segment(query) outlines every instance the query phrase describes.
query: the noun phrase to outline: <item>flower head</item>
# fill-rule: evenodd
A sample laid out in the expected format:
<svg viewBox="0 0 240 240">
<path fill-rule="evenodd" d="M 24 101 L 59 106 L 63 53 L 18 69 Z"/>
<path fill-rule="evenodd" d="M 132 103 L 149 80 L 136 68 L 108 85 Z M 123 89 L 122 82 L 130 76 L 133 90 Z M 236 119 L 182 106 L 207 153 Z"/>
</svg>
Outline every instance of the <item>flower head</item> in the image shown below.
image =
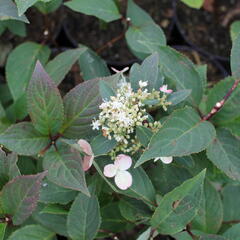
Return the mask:
<svg viewBox="0 0 240 240">
<path fill-rule="evenodd" d="M 129 188 L 132 184 L 132 175 L 127 171 L 126 170 L 130 168 L 132 164 L 132 160 L 130 156 L 122 154 L 121 154 L 117 156 L 115 162 L 114 160 L 114 164 L 109 164 L 104 167 L 104 174 L 105 176 L 110 178 L 114 177 L 115 182 L 118 187 L 122 190 L 125 190 Z"/>
<path fill-rule="evenodd" d="M 157 160 L 161 160 L 164 164 L 169 164 L 173 161 L 173 157 L 171 156 L 169 157 L 158 157 L 154 159 L 154 162 L 159 161 Z"/>
<path fill-rule="evenodd" d="M 80 139 L 78 142 L 78 143 L 80 146 L 84 154 L 86 154 L 83 159 L 83 170 L 86 171 L 90 168 L 93 163 L 94 155 L 92 151 L 92 149 L 90 145 L 86 140 Z"/>
<path fill-rule="evenodd" d="M 161 92 L 169 94 L 173 92 L 173 90 L 172 89 L 168 89 L 168 85 L 162 85 L 164 86 L 160 87 L 160 90 Z"/>
<path fill-rule="evenodd" d="M 149 82 L 145 81 L 140 80 L 139 83 L 139 87 L 142 88 L 147 86 L 149 84 L 147 83 Z"/>
</svg>

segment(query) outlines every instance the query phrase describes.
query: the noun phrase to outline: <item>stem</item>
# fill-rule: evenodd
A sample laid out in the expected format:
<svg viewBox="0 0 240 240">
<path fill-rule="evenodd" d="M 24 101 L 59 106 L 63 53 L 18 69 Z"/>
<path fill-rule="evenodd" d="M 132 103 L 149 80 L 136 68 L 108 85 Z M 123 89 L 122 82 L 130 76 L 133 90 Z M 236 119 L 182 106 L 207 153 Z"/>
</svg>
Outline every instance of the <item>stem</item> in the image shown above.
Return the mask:
<svg viewBox="0 0 240 240">
<path fill-rule="evenodd" d="M 232 220 L 230 221 L 224 221 L 221 223 L 226 224 L 235 224 L 240 223 L 240 220 Z"/>
<path fill-rule="evenodd" d="M 199 238 L 191 232 L 191 228 L 189 224 L 187 224 L 186 227 L 185 231 L 191 236 L 193 240 L 197 240 Z"/>
<path fill-rule="evenodd" d="M 63 135 L 59 133 L 58 134 L 52 137 L 50 135 L 50 142 L 46 145 L 47 146 L 43 148 L 39 153 L 42 157 L 43 156 L 49 148 L 53 145 L 55 148 L 57 152 L 57 150 L 56 143 L 57 139 L 61 137 Z"/>
<path fill-rule="evenodd" d="M 225 103 L 232 94 L 233 92 L 237 87 L 240 82 L 240 79 L 237 79 L 234 83 L 232 87 L 231 88 L 220 102 L 217 102 L 210 112 L 201 119 L 204 121 L 211 119 L 216 113 L 220 111 L 220 110 L 224 105 Z"/>
</svg>

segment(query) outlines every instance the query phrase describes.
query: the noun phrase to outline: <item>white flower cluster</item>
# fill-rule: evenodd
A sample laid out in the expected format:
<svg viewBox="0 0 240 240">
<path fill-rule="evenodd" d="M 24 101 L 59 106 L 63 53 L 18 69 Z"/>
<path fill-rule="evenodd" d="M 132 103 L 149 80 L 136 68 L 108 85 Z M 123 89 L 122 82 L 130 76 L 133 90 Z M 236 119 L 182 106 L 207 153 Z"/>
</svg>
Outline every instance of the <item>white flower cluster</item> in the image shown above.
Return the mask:
<svg viewBox="0 0 240 240">
<path fill-rule="evenodd" d="M 158 106 L 162 106 L 165 111 L 167 106 L 172 104 L 166 101 L 166 94 L 160 97 L 160 92 L 155 90 L 151 92 L 144 88 L 147 86 L 147 82 L 139 81 L 139 88 L 137 92 L 134 92 L 129 82 L 122 81 L 118 90 L 117 91 L 116 96 L 112 96 L 108 101 L 104 100 L 100 106 L 101 112 L 98 120 L 93 120 L 92 125 L 93 129 L 102 130 L 104 136 L 110 139 L 114 138 L 118 143 L 117 147 L 114 150 L 112 155 L 114 156 L 117 152 L 124 152 L 124 153 L 137 151 L 142 145 L 137 141 L 135 134 L 136 126 L 143 126 L 151 128 L 153 130 L 159 129 L 161 127 L 161 123 L 158 121 L 151 123 L 148 120 L 149 116 L 147 112 L 147 107 L 143 101 L 150 100 L 159 100 Z"/>
</svg>

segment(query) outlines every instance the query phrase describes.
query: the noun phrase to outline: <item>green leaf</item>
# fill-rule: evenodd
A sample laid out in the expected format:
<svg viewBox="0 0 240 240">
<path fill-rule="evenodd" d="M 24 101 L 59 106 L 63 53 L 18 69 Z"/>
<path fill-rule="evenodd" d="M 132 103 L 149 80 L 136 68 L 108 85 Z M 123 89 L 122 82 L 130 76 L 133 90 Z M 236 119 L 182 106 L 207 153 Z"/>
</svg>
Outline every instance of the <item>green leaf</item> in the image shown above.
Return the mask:
<svg viewBox="0 0 240 240">
<path fill-rule="evenodd" d="M 102 98 L 103 99 L 109 101 L 111 96 L 115 96 L 116 95 L 114 91 L 111 87 L 106 81 L 100 80 L 99 83 L 99 88 L 100 94 Z"/>
<path fill-rule="evenodd" d="M 77 192 L 72 190 L 61 187 L 53 183 L 46 180 L 45 179 L 43 185 L 42 183 L 42 188 L 41 188 L 39 201 L 45 203 L 53 203 L 51 204 L 57 203 L 65 205 L 66 204 L 73 200 L 74 200 L 75 196 L 76 198 Z"/>
<path fill-rule="evenodd" d="M 146 205 L 141 201 L 135 199 L 129 198 L 122 198 L 119 203 L 119 208 L 122 216 L 129 221 L 134 222 L 150 218 L 151 214 L 151 212 L 147 205 Z"/>
<path fill-rule="evenodd" d="M 153 216 L 152 215 L 151 223 L 152 227 L 156 228 L 160 234 L 173 234 L 178 232 L 184 229 L 187 224 L 191 221 L 198 212 L 203 195 L 203 185 L 205 174 L 205 170 L 193 178 L 186 181 L 181 185 L 170 192 L 163 197 Z"/>
<path fill-rule="evenodd" d="M 153 53 L 153 54 L 145 59 L 141 65 L 140 65 L 136 63 L 131 67 L 130 74 L 130 78 L 131 86 L 135 92 L 139 89 L 139 81 L 146 81 L 148 84 L 146 88 L 151 92 L 153 89 L 158 90 L 162 86 L 164 78 L 160 73 L 159 68 L 159 57 L 157 53 Z"/>
<path fill-rule="evenodd" d="M 217 136 L 211 144 L 207 149 L 207 155 L 209 159 L 210 160 L 229 177 L 235 180 L 240 180 L 240 157 L 239 159 L 240 153 L 240 140 L 233 136 L 228 130 L 224 129 L 218 129 L 217 132 Z"/>
<path fill-rule="evenodd" d="M 182 2 L 186 4 L 190 7 L 199 9 L 200 8 L 201 8 L 204 2 L 204 0 L 181 0 Z"/>
<path fill-rule="evenodd" d="M 93 151 L 95 157 L 97 156 L 104 155 L 111 151 L 113 149 L 114 149 L 117 144 L 116 140 L 114 139 L 109 140 L 109 139 L 106 138 L 101 134 L 97 136 L 91 141 L 92 152 Z"/>
<path fill-rule="evenodd" d="M 0 20 L 7 20 L 12 19 L 29 23 L 28 19 L 23 15 L 24 16 L 19 16 L 17 10 L 17 8 L 15 4 L 12 0 L 0 0 Z"/>
<path fill-rule="evenodd" d="M 181 54 L 175 50 L 169 47 L 160 47 L 158 51 L 159 53 L 159 58 L 160 66 L 162 70 L 167 77 L 171 79 L 175 85 L 177 90 L 192 90 L 191 94 L 188 99 L 188 101 L 191 105 L 198 106 L 201 101 L 203 93 L 203 82 L 194 64 L 185 56 Z"/>
<path fill-rule="evenodd" d="M 26 27 L 25 23 L 15 20 L 5 20 L 4 23 L 5 25 L 12 33 L 22 37 L 25 37 L 26 35 Z"/>
<path fill-rule="evenodd" d="M 193 218 L 192 227 L 193 229 L 197 229 L 202 231 L 206 233 L 217 233 L 219 229 L 221 226 L 223 219 L 223 207 L 221 199 L 219 194 L 216 190 L 211 184 L 210 182 L 206 181 L 205 180 L 204 189 L 204 194 L 202 203 L 198 213 L 194 219 Z"/>
<path fill-rule="evenodd" d="M 11 153 L 7 155 L 6 156 L 5 152 L 0 149 L 0 188 L 6 183 L 13 178 L 14 178 L 20 175 L 20 172 L 18 168 L 17 163 L 18 158 L 16 154 L 15 153 Z"/>
<path fill-rule="evenodd" d="M 240 78 L 240 65 L 239 61 L 240 55 L 240 33 L 239 33 L 236 38 L 233 42 L 233 44 L 231 52 L 231 57 L 230 59 L 231 63 L 231 67 L 232 75 L 237 78 Z"/>
<path fill-rule="evenodd" d="M 239 117 L 240 117 L 239 106 L 240 93 L 240 89 L 238 86 L 238 88 L 234 90 L 234 91 L 230 97 L 225 103 L 224 105 L 219 112 L 216 113 L 212 119 L 213 121 L 219 125 L 222 125 Z M 208 95 L 207 99 L 206 108 L 207 112 L 210 112 L 213 107 L 214 107 L 216 103 L 221 101 L 234 84 L 234 79 L 232 78 L 227 78 L 217 83 L 211 90 Z"/>
<path fill-rule="evenodd" d="M 54 136 L 58 132 L 62 125 L 64 120 L 64 112 L 62 99 L 59 91 L 46 72 L 43 68 L 40 62 L 37 62 L 34 72 L 27 91 L 28 111 L 34 126 L 38 131 L 44 135 L 50 136 Z"/>
<path fill-rule="evenodd" d="M 191 93 L 191 90 L 184 89 L 186 90 L 182 90 L 175 92 L 174 92 L 168 96 L 167 101 L 170 102 L 171 102 L 171 106 L 172 106 L 176 105 L 180 103 L 186 99 L 188 98 Z"/>
<path fill-rule="evenodd" d="M 7 225 L 7 223 L 1 223 L 0 226 L 0 240 L 4 240 L 5 233 Z"/>
<path fill-rule="evenodd" d="M 240 32 L 240 21 L 235 21 L 231 24 L 230 29 L 231 39 L 233 43 L 237 38 L 237 37 Z"/>
<path fill-rule="evenodd" d="M 85 47 L 87 48 L 85 52 L 82 53 L 79 59 L 79 63 L 81 71 L 82 76 L 84 80 L 88 80 L 100 77 L 105 77 L 110 75 L 110 72 L 105 61 L 98 56 L 95 52 L 83 45 L 80 45 L 80 47 Z"/>
<path fill-rule="evenodd" d="M 224 221 L 230 221 L 239 220 L 240 212 L 238 201 L 235 200 L 240 198 L 240 185 L 227 184 L 223 189 L 222 191 L 223 201 L 224 217 Z"/>
<path fill-rule="evenodd" d="M 66 215 L 68 214 L 68 210 L 63 206 L 58 204 L 49 204 L 41 210 L 40 214 L 49 214 L 62 215 Z"/>
<path fill-rule="evenodd" d="M 52 182 L 62 187 L 74 190 L 83 192 L 84 194 L 89 195 L 89 192 L 87 188 L 85 179 L 85 175 L 82 168 L 82 158 L 79 152 L 67 146 L 63 146 L 57 151 L 51 151 L 46 153 L 43 160 L 43 166 L 45 170 L 48 170 L 48 179 Z"/>
<path fill-rule="evenodd" d="M 92 195 L 91 197 L 88 197 L 80 193 L 75 200 L 72 205 L 68 215 L 67 226 L 68 232 L 72 239 L 75 240 L 90 240 L 94 239 L 95 236 L 98 231 L 99 228 L 101 223 L 101 217 L 100 215 L 99 204 L 96 196 Z"/>
<path fill-rule="evenodd" d="M 54 0 L 48 1 L 48 0 L 46 1 L 39 1 L 34 5 L 41 13 L 45 15 L 53 12 L 57 10 L 62 4 L 63 0 Z"/>
<path fill-rule="evenodd" d="M 136 134 L 137 138 L 144 147 L 147 147 L 149 143 L 152 136 L 153 136 L 153 132 L 148 128 L 143 126 L 137 126 L 136 129 Z"/>
<path fill-rule="evenodd" d="M 66 3 L 64 4 L 73 10 L 87 15 L 91 15 L 103 20 L 106 22 L 110 22 L 118 19 L 122 17 L 121 16 L 115 3 L 113 0 L 100 0 L 102 1 L 96 0 L 73 0 Z"/>
<path fill-rule="evenodd" d="M 46 213 L 42 213 L 43 208 L 44 210 L 45 205 L 41 204 L 38 204 L 38 206 L 36 210 L 33 214 L 33 219 L 37 222 L 39 223 L 46 228 L 62 236 L 68 237 L 66 223 L 67 225 L 67 215 L 51 214 Z"/>
<path fill-rule="evenodd" d="M 19 229 L 12 233 L 8 239 L 9 240 L 47 240 L 52 240 L 55 235 L 55 233 L 50 231 L 43 227 L 39 225 L 28 225 Z"/>
<path fill-rule="evenodd" d="M 116 202 L 111 202 L 101 208 L 101 212 L 102 222 L 101 229 L 107 230 L 111 232 L 123 232 L 126 228 L 126 220 L 122 217 L 118 206 L 119 202 L 114 201 Z"/>
<path fill-rule="evenodd" d="M 138 240 L 148 240 L 151 236 L 151 231 L 152 233 L 151 228 L 149 228 L 141 234 L 137 239 Z"/>
<path fill-rule="evenodd" d="M 20 16 L 24 14 L 28 8 L 34 5 L 38 0 L 23 0 L 25 1 L 19 0 L 15 0 L 18 10 L 18 15 Z"/>
<path fill-rule="evenodd" d="M 161 162 L 162 161 L 157 161 L 156 165 L 148 170 L 147 172 L 150 177 L 153 184 L 156 190 L 162 195 L 163 195 L 171 191 L 176 187 L 180 185 L 180 184 L 188 179 L 190 179 L 192 176 L 185 168 L 177 166 L 173 163 L 174 164 L 169 164 L 167 165 Z M 173 162 L 178 162 L 178 158 L 177 160 Z M 158 176 L 161 174 L 161 177 Z"/>
<path fill-rule="evenodd" d="M 9 55 L 6 64 L 6 76 L 9 88 L 13 98 L 15 101 L 23 95 L 25 94 L 28 84 L 30 80 L 37 60 L 40 60 L 42 64 L 46 63 L 50 54 L 50 49 L 46 46 L 31 42 L 26 42 L 16 47 Z"/>
<path fill-rule="evenodd" d="M 234 225 L 225 232 L 224 232 L 223 236 L 227 238 L 227 240 L 237 240 L 239 238 L 240 234 L 240 223 Z"/>
<path fill-rule="evenodd" d="M 91 126 L 92 120 L 97 117 L 100 111 L 99 106 L 102 101 L 100 96 L 99 85 L 99 81 L 102 80 L 106 81 L 114 88 L 117 84 L 120 78 L 120 74 L 116 74 L 105 78 L 99 78 L 89 81 L 83 83 L 78 85 L 69 92 L 64 98 L 64 106 L 66 119 L 61 131 L 65 137 L 78 139 L 90 136 L 94 133 Z"/>
<path fill-rule="evenodd" d="M 34 129 L 33 125 L 29 122 L 22 122 L 17 124 L 16 124 L 7 129 L 4 133 L 0 134 L 0 143 L 10 150 L 15 152 L 21 155 L 33 155 L 37 154 L 49 143 L 49 139 L 47 137 L 43 136 L 38 132 Z"/>
<path fill-rule="evenodd" d="M 13 215 L 12 220 L 14 225 L 19 225 L 23 223 L 32 213 L 36 207 L 39 196 L 39 192 L 41 185 L 42 179 L 46 176 L 47 172 L 44 172 L 34 175 L 19 176 L 14 179 L 4 186 L 1 192 L 1 206 L 5 214 Z"/>
<path fill-rule="evenodd" d="M 83 48 L 74 49 L 65 51 L 62 53 L 58 55 L 46 65 L 46 71 L 49 75 L 51 79 L 55 82 L 56 85 L 59 85 L 62 81 L 68 72 L 69 72 L 73 65 L 86 50 L 87 49 L 83 47 Z"/>
<path fill-rule="evenodd" d="M 173 156 L 184 156 L 199 152 L 207 148 L 215 136 L 215 130 L 213 126 L 210 122 L 205 121 L 203 122 L 197 113 L 193 109 L 189 107 L 185 107 L 185 108 L 174 111 L 164 123 L 161 129 L 157 133 L 153 135 L 150 142 L 149 147 L 143 154 L 137 162 L 135 166 L 136 167 L 151 159 L 158 157 Z"/>
<path fill-rule="evenodd" d="M 237 137 L 240 137 L 240 118 L 238 118 L 234 120 L 223 124 L 220 124 L 225 128 L 226 128 L 231 131 L 232 134 Z"/>
<path fill-rule="evenodd" d="M 131 24 L 126 33 L 126 39 L 128 44 L 135 55 L 142 58 L 141 55 L 143 53 L 145 57 L 150 54 L 156 51 L 161 46 L 166 44 L 166 39 L 162 30 L 157 24 L 155 24 L 151 17 L 142 9 L 131 0 L 129 0 L 128 3 L 127 15 L 131 20 Z"/>
</svg>

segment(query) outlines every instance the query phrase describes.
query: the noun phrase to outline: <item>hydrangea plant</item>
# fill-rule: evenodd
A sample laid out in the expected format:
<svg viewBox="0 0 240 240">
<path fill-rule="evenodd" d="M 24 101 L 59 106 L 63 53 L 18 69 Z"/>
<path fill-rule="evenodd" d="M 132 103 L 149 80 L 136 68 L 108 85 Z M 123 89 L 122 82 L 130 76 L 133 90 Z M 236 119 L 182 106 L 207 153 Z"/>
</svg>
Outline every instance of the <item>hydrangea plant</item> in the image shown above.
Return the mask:
<svg viewBox="0 0 240 240">
<path fill-rule="evenodd" d="M 124 69 L 113 69 L 114 74 L 110 74 L 103 60 L 86 46 L 64 51 L 50 60 L 50 48 L 42 43 L 24 42 L 11 51 L 6 62 L 6 83 L 0 85 L 0 239 L 19 240 L 67 239 L 78 240 L 107 239 L 127 239 L 150 240 L 159 238 L 182 240 L 197 239 L 236 240 L 240 234 L 240 214 L 237 200 L 240 196 L 240 109 L 239 105 L 240 95 L 240 35 L 235 33 L 231 57 L 231 76 L 219 82 L 210 90 L 207 85 L 206 66 L 193 64 L 191 60 L 166 44 L 165 36 L 159 26 L 155 24 L 150 16 L 130 0 L 126 17 L 122 17 L 114 0 L 71 0 L 64 4 L 75 11 L 95 16 L 107 22 L 120 19 L 129 23 L 124 34 L 131 52 L 142 61 Z M 49 1 L 22 1 L 0 0 L 0 19 L 29 22 L 23 13 L 34 4 L 45 4 Z M 80 65 L 83 81 L 67 92 L 59 86 L 76 61 Z M 57 0 L 56 5 L 62 5 Z"/>
</svg>

